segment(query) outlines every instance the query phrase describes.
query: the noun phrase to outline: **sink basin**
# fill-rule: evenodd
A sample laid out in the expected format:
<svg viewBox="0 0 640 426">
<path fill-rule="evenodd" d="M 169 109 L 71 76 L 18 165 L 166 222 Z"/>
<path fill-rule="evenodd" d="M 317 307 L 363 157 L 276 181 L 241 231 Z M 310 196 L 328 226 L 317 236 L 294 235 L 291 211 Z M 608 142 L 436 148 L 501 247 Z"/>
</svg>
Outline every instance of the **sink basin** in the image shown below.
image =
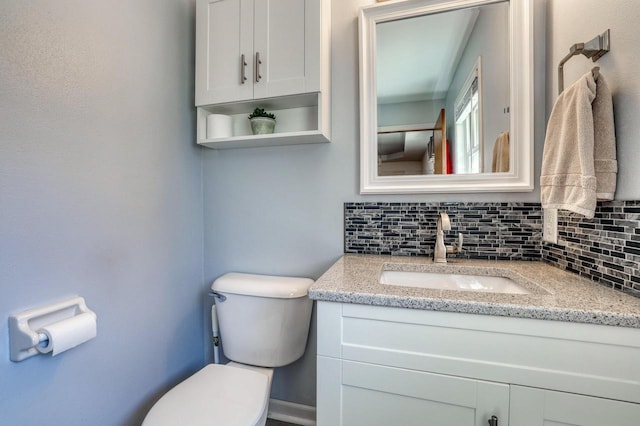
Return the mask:
<svg viewBox="0 0 640 426">
<path fill-rule="evenodd" d="M 484 275 L 437 273 L 439 272 L 383 270 L 380 277 L 380 284 L 408 287 L 414 287 L 434 289 L 483 292 L 518 294 L 529 294 L 530 292 L 508 277 Z"/>
</svg>

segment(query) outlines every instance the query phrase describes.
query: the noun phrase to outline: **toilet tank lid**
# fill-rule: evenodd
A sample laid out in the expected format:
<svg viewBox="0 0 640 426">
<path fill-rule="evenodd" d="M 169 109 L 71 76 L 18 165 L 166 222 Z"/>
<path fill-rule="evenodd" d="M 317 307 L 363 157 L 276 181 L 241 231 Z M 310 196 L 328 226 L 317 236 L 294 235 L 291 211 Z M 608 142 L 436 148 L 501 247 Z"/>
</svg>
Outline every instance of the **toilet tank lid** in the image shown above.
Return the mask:
<svg viewBox="0 0 640 426">
<path fill-rule="evenodd" d="M 307 296 L 309 287 L 314 283 L 313 279 L 305 278 L 260 275 L 232 272 L 223 275 L 215 280 L 211 286 L 212 290 L 218 292 L 262 297 L 281 298 L 297 298 Z"/>
</svg>

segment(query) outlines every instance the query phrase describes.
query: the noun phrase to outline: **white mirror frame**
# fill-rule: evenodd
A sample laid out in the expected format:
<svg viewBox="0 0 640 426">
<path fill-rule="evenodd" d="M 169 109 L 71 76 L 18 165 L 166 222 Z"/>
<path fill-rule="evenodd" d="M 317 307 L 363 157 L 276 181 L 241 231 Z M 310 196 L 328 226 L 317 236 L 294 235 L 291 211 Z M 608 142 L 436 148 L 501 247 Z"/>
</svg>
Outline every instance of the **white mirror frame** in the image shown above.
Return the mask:
<svg viewBox="0 0 640 426">
<path fill-rule="evenodd" d="M 507 173 L 492 173 L 449 175 L 377 176 L 377 126 L 376 24 L 383 22 L 464 8 L 496 3 L 501 0 L 407 0 L 382 3 L 361 8 L 359 19 L 360 63 L 360 130 L 361 134 L 360 155 L 361 177 L 360 194 L 447 193 L 482 192 L 527 192 L 533 190 L 533 144 L 534 96 L 533 73 L 533 0 L 510 0 L 509 22 L 511 35 L 510 39 L 510 130 L 511 148 L 510 157 L 511 171 Z"/>
</svg>

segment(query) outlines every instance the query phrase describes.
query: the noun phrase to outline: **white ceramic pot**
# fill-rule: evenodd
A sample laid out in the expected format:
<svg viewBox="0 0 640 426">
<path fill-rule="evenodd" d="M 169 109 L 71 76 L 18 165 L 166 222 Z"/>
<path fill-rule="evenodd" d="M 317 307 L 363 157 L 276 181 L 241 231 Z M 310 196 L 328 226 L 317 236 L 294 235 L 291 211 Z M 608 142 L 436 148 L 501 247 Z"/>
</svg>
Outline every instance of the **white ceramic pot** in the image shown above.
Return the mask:
<svg viewBox="0 0 640 426">
<path fill-rule="evenodd" d="M 250 119 L 252 131 L 254 135 L 259 134 L 269 134 L 274 132 L 275 124 L 276 120 L 268 117 L 255 117 Z"/>
</svg>

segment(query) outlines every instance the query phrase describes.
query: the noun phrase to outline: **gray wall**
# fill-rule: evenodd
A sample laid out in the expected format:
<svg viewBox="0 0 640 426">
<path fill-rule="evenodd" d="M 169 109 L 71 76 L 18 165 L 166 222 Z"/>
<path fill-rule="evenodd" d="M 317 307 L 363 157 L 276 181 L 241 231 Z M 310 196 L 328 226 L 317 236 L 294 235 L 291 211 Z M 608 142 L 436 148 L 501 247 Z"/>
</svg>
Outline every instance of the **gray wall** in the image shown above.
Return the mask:
<svg viewBox="0 0 640 426">
<path fill-rule="evenodd" d="M 441 100 L 405 102 L 385 104 L 378 104 L 377 118 L 379 127 L 388 126 L 426 124 L 435 124 L 442 108 L 445 108 L 445 102 L 442 98 Z"/>
<path fill-rule="evenodd" d="M 637 165 L 640 158 L 640 119 L 640 80 L 638 73 L 640 62 L 637 46 L 640 39 L 638 35 L 638 25 L 640 21 L 640 3 L 636 0 L 549 0 L 547 35 L 549 41 L 547 55 L 547 114 L 550 114 L 553 103 L 557 97 L 557 64 L 569 51 L 571 45 L 589 40 L 607 29 L 611 29 L 611 51 L 597 62 L 611 89 L 613 96 L 618 156 L 618 186 L 615 198 L 619 200 L 640 200 L 640 170 Z M 592 61 L 581 55 L 571 59 L 564 67 L 565 88 L 594 66 Z"/>
<path fill-rule="evenodd" d="M 332 143 L 319 145 L 260 148 L 204 152 L 205 255 L 205 278 L 208 282 L 229 271 L 304 276 L 316 279 L 343 254 L 343 203 L 349 201 L 539 201 L 539 193 L 449 194 L 397 196 L 359 196 L 359 121 L 357 13 L 360 7 L 375 1 L 333 0 L 332 8 Z M 303 359 L 292 365 L 276 370 L 271 397 L 315 406 L 315 323 L 310 344 Z M 541 104 L 536 111 L 538 144 L 544 132 L 544 61 L 540 59 L 537 74 Z M 537 38 L 539 53 L 544 55 L 544 47 Z M 538 19 L 543 24 L 544 14 L 539 14 Z"/>
<path fill-rule="evenodd" d="M 194 2 L 190 0 L 87 1 L 65 0 L 57 1 L 4 1 L 0 9 L 0 268 L 0 425 L 102 425 L 139 424 L 147 408 L 166 388 L 203 365 L 202 259 L 203 231 L 201 175 L 201 150 L 194 146 L 193 79 Z M 10 363 L 7 317 L 12 313 L 78 294 L 84 297 L 98 317 L 98 338 L 56 357 L 38 356 L 19 363 Z"/>
</svg>

